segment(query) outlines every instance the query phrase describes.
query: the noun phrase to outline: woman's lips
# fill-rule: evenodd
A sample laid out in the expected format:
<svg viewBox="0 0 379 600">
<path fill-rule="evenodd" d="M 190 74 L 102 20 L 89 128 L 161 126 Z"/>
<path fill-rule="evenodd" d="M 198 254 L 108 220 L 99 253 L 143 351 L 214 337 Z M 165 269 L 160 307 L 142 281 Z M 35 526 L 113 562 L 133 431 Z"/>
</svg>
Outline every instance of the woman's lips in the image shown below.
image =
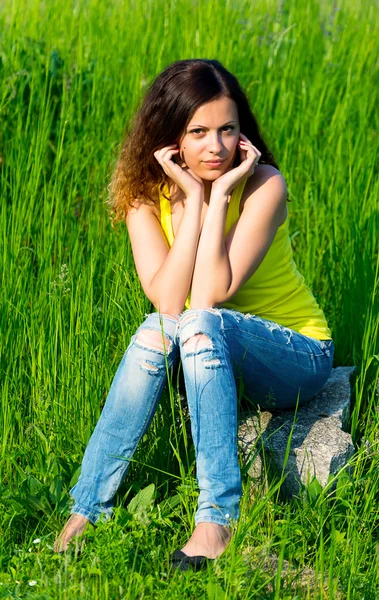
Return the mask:
<svg viewBox="0 0 379 600">
<path fill-rule="evenodd" d="M 204 161 L 204 165 L 205 164 L 209 167 L 214 167 L 212 168 L 218 167 L 222 165 L 224 161 L 220 161 L 208 162 Z"/>
</svg>

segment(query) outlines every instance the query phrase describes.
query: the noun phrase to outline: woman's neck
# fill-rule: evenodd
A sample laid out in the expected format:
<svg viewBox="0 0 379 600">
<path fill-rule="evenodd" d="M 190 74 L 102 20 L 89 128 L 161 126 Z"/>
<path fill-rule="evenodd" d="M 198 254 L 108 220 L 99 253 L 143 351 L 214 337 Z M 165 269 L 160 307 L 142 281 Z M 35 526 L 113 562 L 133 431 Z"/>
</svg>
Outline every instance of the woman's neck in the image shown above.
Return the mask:
<svg viewBox="0 0 379 600">
<path fill-rule="evenodd" d="M 179 200 L 184 201 L 184 193 L 179 186 L 175 183 L 170 183 L 168 184 L 170 196 L 172 201 L 175 202 Z M 206 180 L 202 180 L 204 187 L 204 195 L 203 202 L 209 206 L 210 198 L 212 187 L 212 182 Z"/>
<path fill-rule="evenodd" d="M 209 207 L 210 198 L 212 187 L 212 182 L 203 180 L 204 188 L 204 203 L 208 205 Z"/>
</svg>

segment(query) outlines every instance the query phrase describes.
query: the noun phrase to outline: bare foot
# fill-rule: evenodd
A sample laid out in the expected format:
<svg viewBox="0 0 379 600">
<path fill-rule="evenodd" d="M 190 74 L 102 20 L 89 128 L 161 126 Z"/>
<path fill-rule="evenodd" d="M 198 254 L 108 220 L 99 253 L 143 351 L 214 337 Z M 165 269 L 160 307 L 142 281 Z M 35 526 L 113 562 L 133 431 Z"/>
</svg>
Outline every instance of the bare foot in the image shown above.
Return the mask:
<svg viewBox="0 0 379 600">
<path fill-rule="evenodd" d="M 87 518 L 81 515 L 77 514 L 72 514 L 66 523 L 63 529 L 58 537 L 54 543 L 53 548 L 55 552 L 64 552 L 66 551 L 71 540 L 75 536 L 80 536 L 83 532 L 86 526 L 90 522 Z"/>
<path fill-rule="evenodd" d="M 196 527 L 191 537 L 185 546 L 181 550 L 188 556 L 205 556 L 212 559 L 216 558 L 222 553 L 232 537 L 231 529 L 228 527 L 209 522 L 201 522 Z"/>
</svg>

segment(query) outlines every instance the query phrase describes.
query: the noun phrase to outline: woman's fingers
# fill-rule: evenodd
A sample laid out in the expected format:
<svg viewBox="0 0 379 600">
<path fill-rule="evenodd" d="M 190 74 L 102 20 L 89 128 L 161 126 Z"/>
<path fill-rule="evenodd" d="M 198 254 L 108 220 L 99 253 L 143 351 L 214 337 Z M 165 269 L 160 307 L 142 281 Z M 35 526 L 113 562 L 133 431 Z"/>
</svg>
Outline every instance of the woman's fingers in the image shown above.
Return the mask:
<svg viewBox="0 0 379 600">
<path fill-rule="evenodd" d="M 175 146 L 176 145 L 171 145 L 173 146 L 165 147 L 154 152 L 154 155 L 155 157 L 158 161 L 159 162 L 165 158 L 166 154 L 168 154 L 172 155 L 173 152 L 178 151 L 178 148 L 176 151 Z"/>
<path fill-rule="evenodd" d="M 189 169 L 184 169 L 174 160 L 171 159 L 180 152 L 177 144 L 173 144 L 162 148 L 154 152 L 154 156 L 161 166 L 166 174 L 182 189 L 187 197 L 194 191 L 201 192 L 203 189 L 203 184 L 201 179 L 194 174 L 190 173 Z"/>
<path fill-rule="evenodd" d="M 176 144 L 172 144 L 172 145 L 164 147 L 154 152 L 154 156 L 158 159 L 158 158 L 162 158 L 165 154 L 166 153 L 173 150 L 177 148 L 177 146 Z"/>
<path fill-rule="evenodd" d="M 260 160 L 261 155 L 260 151 L 250 142 L 249 141 L 245 142 L 244 140 L 240 140 L 239 145 L 241 150 L 245 151 L 248 155 L 250 159 L 251 157 L 256 163 Z"/>
<path fill-rule="evenodd" d="M 171 174 L 170 172 L 174 165 L 174 170 L 178 166 L 175 162 L 171 160 L 171 159 L 174 154 L 179 152 L 179 148 L 177 148 L 177 145 L 173 144 L 173 145 L 166 147 L 154 152 L 154 156 L 164 170 L 166 174 L 170 176 Z"/>
</svg>

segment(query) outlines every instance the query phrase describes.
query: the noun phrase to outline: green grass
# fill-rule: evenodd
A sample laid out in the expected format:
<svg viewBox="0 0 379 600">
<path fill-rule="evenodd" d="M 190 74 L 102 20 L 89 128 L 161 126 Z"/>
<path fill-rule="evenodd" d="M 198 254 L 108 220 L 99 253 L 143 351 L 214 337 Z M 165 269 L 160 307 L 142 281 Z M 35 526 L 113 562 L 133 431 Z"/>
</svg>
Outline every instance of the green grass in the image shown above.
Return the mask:
<svg viewBox="0 0 379 600">
<path fill-rule="evenodd" d="M 379 598 L 379 483 L 378 340 L 379 226 L 377 160 L 378 156 L 378 82 L 376 6 L 368 1 L 340 3 L 298 0 L 288 3 L 146 1 L 3 1 L 0 7 L 0 172 L 1 291 L 0 598 L 77 599 L 181 598 L 237 599 L 343 598 L 365 600 Z M 108 183 L 124 129 L 149 81 L 174 60 L 193 57 L 216 58 L 240 78 L 288 185 L 290 196 L 291 236 L 297 264 L 327 316 L 336 347 L 334 366 L 357 365 L 350 428 L 356 447 L 351 474 L 341 473 L 335 495 L 314 485 L 303 500 L 285 502 L 278 499 L 279 482 L 272 481 L 266 489 L 252 489 L 243 464 L 244 490 L 240 523 L 233 541 L 220 559 L 205 573 L 170 573 L 167 564 L 168 554 L 185 542 L 192 530 L 197 498 L 193 448 L 184 431 L 176 381 L 165 391 L 157 415 L 136 453 L 118 499 L 115 519 L 90 532 L 86 543 L 64 556 L 54 555 L 50 547 L 69 510 L 69 488 L 77 476 L 81 458 L 130 337 L 152 307 L 144 295 L 135 272 L 125 225 L 112 229 L 105 204 Z M 136 494 L 146 488 L 145 500 Z"/>
</svg>

